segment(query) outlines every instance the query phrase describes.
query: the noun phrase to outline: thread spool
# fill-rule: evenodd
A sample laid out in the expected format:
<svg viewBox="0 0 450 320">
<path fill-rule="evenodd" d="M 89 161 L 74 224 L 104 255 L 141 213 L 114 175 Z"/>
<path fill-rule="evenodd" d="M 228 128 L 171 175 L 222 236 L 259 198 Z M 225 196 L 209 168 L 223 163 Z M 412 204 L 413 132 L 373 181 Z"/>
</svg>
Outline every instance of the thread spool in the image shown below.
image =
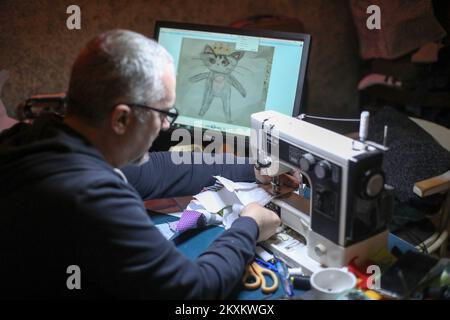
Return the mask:
<svg viewBox="0 0 450 320">
<path fill-rule="evenodd" d="M 292 276 L 300 276 L 304 273 L 302 273 L 302 268 L 289 268 L 288 271 L 289 275 Z"/>
<path fill-rule="evenodd" d="M 365 141 L 367 139 L 369 126 L 369 117 L 370 113 L 368 111 L 364 111 L 361 113 L 360 122 L 359 133 L 359 137 L 361 141 Z"/>
</svg>

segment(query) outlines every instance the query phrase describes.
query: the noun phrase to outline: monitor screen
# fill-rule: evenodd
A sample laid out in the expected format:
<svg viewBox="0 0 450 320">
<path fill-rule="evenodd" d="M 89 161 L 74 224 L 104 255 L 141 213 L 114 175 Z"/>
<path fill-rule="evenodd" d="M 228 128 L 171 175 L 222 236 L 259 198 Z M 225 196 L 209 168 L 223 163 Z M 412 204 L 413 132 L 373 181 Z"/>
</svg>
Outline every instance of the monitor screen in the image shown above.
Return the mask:
<svg viewBox="0 0 450 320">
<path fill-rule="evenodd" d="M 156 22 L 155 39 L 172 55 L 177 73 L 176 106 L 180 114 L 175 125 L 192 128 L 199 127 L 241 136 L 250 136 L 250 117 L 252 113 L 268 110 L 274 110 L 290 116 L 299 114 L 301 107 L 303 88 L 309 49 L 310 36 L 305 34 L 282 32 L 267 30 L 248 30 L 223 27 L 167 22 Z"/>
</svg>

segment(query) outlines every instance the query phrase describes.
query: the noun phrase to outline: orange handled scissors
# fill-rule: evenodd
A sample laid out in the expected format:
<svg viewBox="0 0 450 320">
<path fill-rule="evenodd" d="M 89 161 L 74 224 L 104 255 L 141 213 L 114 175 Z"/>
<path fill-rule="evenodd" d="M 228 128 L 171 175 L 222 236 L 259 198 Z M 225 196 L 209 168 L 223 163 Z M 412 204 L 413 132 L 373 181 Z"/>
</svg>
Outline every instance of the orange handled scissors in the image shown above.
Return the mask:
<svg viewBox="0 0 450 320">
<path fill-rule="evenodd" d="M 257 262 L 253 262 L 247 266 L 244 276 L 242 280 L 245 288 L 249 290 L 253 290 L 257 289 L 261 287 L 263 293 L 272 293 L 276 291 L 278 287 L 278 277 L 273 271 L 268 269 L 261 266 Z M 269 288 L 267 285 L 267 281 L 265 277 L 266 276 L 272 279 L 273 284 Z"/>
</svg>

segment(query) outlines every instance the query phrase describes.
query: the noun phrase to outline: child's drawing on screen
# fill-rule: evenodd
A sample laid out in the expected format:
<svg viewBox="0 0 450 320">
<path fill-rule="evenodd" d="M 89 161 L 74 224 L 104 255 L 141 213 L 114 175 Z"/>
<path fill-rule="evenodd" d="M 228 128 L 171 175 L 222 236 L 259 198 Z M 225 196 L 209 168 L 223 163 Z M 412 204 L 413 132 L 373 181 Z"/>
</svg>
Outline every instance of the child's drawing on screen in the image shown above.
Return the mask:
<svg viewBox="0 0 450 320">
<path fill-rule="evenodd" d="M 188 79 L 192 82 L 197 82 L 205 80 L 205 87 L 203 95 L 202 105 L 198 115 L 203 116 L 208 111 L 214 98 L 218 98 L 222 100 L 222 105 L 225 116 L 227 122 L 232 122 L 230 99 L 232 87 L 238 91 L 241 96 L 245 98 L 247 94 L 244 87 L 233 75 L 233 73 L 240 60 L 244 55 L 244 51 L 235 51 L 228 54 L 221 52 L 217 52 L 209 45 L 205 45 L 203 52 L 200 53 L 200 58 L 208 71 L 197 74 Z"/>
<path fill-rule="evenodd" d="M 272 68 L 273 57 L 275 52 L 274 47 L 259 45 L 251 50 L 243 50 L 238 47 L 236 42 L 214 41 L 204 39 L 184 38 L 178 52 L 174 51 L 177 70 L 176 104 L 180 114 L 180 119 L 188 125 L 199 126 L 194 121 L 203 121 L 209 126 L 215 125 L 222 128 L 250 127 L 251 114 L 265 109 Z"/>
</svg>

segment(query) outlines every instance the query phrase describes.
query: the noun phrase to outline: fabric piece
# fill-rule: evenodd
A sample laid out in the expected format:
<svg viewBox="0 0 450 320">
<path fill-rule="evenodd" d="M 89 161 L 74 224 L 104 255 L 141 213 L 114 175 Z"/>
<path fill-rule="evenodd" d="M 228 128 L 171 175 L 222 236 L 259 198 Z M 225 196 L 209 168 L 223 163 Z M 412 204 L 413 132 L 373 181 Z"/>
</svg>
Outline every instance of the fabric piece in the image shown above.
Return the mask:
<svg viewBox="0 0 450 320">
<path fill-rule="evenodd" d="M 394 59 L 409 53 L 419 48 L 426 43 L 440 40 L 446 36 L 446 32 L 434 17 L 432 7 L 431 1 L 425 0 L 351 0 L 351 9 L 359 38 L 360 50 L 360 54 L 363 59 L 379 58 Z M 380 9 L 381 29 L 369 29 L 366 23 L 371 14 L 367 12 L 367 8 L 371 5 L 377 5 Z"/>
<path fill-rule="evenodd" d="M 223 224 L 226 230 L 230 228 L 234 222 L 234 221 L 238 219 L 242 210 L 244 206 L 239 204 L 235 204 L 230 207 L 224 208 L 223 220 Z"/>
<path fill-rule="evenodd" d="M 221 215 L 217 213 L 213 213 L 208 211 L 202 206 L 200 202 L 194 199 L 190 202 L 186 208 L 186 210 L 196 211 L 202 213 L 203 216 L 205 220 L 206 225 L 218 225 L 222 224 L 222 217 Z"/>
<path fill-rule="evenodd" d="M 187 211 L 184 211 L 177 225 L 176 231 L 179 232 L 184 232 L 190 229 L 195 228 L 202 227 L 206 225 L 206 220 L 204 216 L 201 212 L 189 210 L 185 210 Z"/>
<path fill-rule="evenodd" d="M 173 239 L 171 238 L 177 235 L 175 234 L 179 233 L 177 231 L 177 226 L 179 222 L 180 221 L 175 221 L 167 223 L 169 228 L 172 232 L 172 233 L 169 238 L 165 237 L 168 239 Z"/>
<path fill-rule="evenodd" d="M 226 207 L 231 206 L 234 204 L 246 205 L 252 202 L 256 202 L 263 206 L 272 200 L 272 196 L 259 185 L 255 183 L 237 182 L 233 182 L 232 180 L 219 176 L 214 176 L 225 186 L 217 191 L 213 191 L 209 190 L 195 195 L 194 197 L 208 212 L 217 213 Z"/>
<path fill-rule="evenodd" d="M 188 230 L 200 227 L 212 225 L 221 225 L 223 221 L 222 216 L 218 213 L 212 213 L 208 211 L 196 200 L 192 200 L 188 205 L 185 211 L 181 212 L 180 220 L 171 222 L 169 222 L 167 228 L 172 232 L 171 236 L 166 239 L 173 239 L 180 234 Z M 195 215 L 191 213 L 195 212 Z M 195 216 L 199 216 L 198 218 Z"/>
<path fill-rule="evenodd" d="M 167 240 L 171 240 L 175 235 L 176 233 L 175 228 L 176 230 L 176 224 L 173 228 L 172 225 L 173 222 L 166 222 L 168 223 L 157 224 L 156 226 L 161 233 Z"/>
</svg>

